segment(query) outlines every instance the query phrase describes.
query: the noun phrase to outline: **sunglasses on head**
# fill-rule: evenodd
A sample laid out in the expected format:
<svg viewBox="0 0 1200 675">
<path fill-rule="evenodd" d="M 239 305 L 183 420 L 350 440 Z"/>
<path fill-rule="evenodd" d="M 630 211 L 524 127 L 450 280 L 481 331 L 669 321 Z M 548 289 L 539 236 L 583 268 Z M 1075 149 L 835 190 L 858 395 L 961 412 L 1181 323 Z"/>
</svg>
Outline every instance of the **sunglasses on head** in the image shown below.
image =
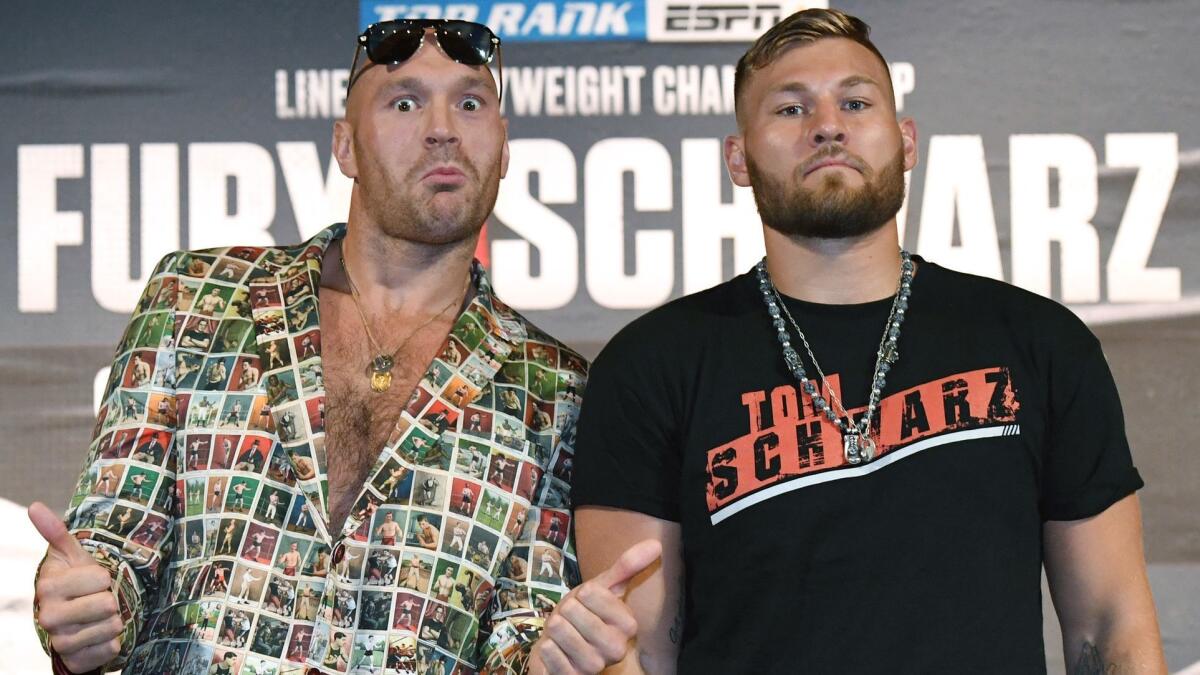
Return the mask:
<svg viewBox="0 0 1200 675">
<path fill-rule="evenodd" d="M 347 93 L 356 81 L 370 65 L 366 65 L 356 72 L 360 50 L 365 49 L 368 60 L 373 64 L 392 65 L 401 63 L 412 57 L 423 44 L 427 29 L 432 28 L 443 52 L 454 61 L 465 65 L 476 66 L 485 65 L 500 54 L 500 39 L 485 25 L 468 21 L 444 19 L 397 19 L 370 25 L 358 38 Z M 499 57 L 497 70 L 499 79 L 498 88 L 500 95 L 503 91 L 502 68 L 502 57 Z"/>
</svg>

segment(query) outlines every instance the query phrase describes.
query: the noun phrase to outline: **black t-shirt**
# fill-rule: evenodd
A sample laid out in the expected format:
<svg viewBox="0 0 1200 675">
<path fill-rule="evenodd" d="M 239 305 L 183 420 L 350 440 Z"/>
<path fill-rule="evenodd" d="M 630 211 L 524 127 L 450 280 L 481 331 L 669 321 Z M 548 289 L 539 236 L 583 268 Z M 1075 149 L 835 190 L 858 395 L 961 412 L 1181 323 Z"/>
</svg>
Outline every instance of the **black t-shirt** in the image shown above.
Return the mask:
<svg viewBox="0 0 1200 675">
<path fill-rule="evenodd" d="M 644 315 L 616 335 L 593 365 L 579 424 L 572 503 L 623 508 L 681 523 L 686 580 L 685 624 L 679 660 L 680 673 L 750 673 L 1045 672 L 1040 589 L 1042 522 L 1094 516 L 1143 485 L 1130 459 L 1119 398 L 1098 341 L 1074 315 L 1056 303 L 994 280 L 954 272 L 919 259 L 912 294 L 874 428 L 880 455 L 868 465 L 848 466 L 836 427 L 821 418 L 788 371 L 752 272 Z M 875 357 L 892 303 L 889 299 L 857 305 L 825 305 L 785 300 L 832 385 L 853 413 L 865 410 Z M 792 337 L 811 378 L 817 373 L 796 336 Z"/>
</svg>

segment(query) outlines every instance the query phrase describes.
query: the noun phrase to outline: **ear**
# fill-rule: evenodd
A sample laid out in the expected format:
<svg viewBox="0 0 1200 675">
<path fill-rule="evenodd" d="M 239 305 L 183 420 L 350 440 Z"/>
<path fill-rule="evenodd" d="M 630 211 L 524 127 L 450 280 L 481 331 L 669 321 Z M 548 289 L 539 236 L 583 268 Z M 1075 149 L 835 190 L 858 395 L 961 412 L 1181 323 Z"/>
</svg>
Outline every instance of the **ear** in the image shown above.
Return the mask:
<svg viewBox="0 0 1200 675">
<path fill-rule="evenodd" d="M 915 122 L 912 118 L 903 118 L 899 122 L 902 144 L 902 148 L 904 155 L 904 167 L 906 171 L 912 170 L 918 164 L 918 134 Z"/>
<path fill-rule="evenodd" d="M 730 178 L 735 185 L 741 187 L 749 187 L 750 183 L 744 147 L 744 137 L 737 135 L 729 135 L 724 140 L 724 145 L 723 149 L 725 162 Z"/>
<path fill-rule="evenodd" d="M 353 129 L 350 123 L 344 118 L 334 122 L 331 144 L 332 154 L 338 163 L 340 171 L 347 177 L 356 180 L 358 173 L 356 159 L 354 152 Z"/>
<path fill-rule="evenodd" d="M 500 174 L 501 179 L 505 179 L 509 163 L 510 155 L 508 131 L 508 118 L 502 118 L 503 141 Z"/>
</svg>

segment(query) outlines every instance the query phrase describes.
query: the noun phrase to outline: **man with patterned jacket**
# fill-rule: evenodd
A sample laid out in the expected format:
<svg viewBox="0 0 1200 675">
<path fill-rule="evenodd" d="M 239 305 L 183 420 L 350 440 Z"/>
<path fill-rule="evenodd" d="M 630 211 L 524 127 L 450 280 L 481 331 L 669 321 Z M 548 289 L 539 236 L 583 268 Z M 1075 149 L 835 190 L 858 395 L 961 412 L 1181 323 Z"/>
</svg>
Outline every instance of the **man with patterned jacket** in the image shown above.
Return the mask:
<svg viewBox="0 0 1200 675">
<path fill-rule="evenodd" d="M 486 65 L 500 43 L 483 25 L 398 20 L 372 26 L 358 39 L 366 54 L 350 81 L 346 117 L 335 123 L 332 148 L 342 171 L 355 181 L 348 223 L 333 225 L 297 247 L 237 246 L 167 255 L 152 273 L 114 361 L 82 476 L 63 521 L 39 503 L 29 515 L 51 546 L 37 579 L 37 629 L 58 673 L 118 669 L 131 674 L 233 672 L 324 673 L 348 669 L 414 671 L 422 659 L 456 673 L 524 671 L 546 618 L 535 609 L 558 604 L 578 574 L 571 540 L 538 534 L 550 511 L 565 528 L 571 514 L 558 501 L 568 486 L 553 470 L 573 453 L 560 436 L 580 404 L 558 384 L 582 381 L 586 368 L 580 356 L 540 331 L 498 299 L 473 253 L 507 165 L 508 147 L 496 83 Z M 499 391 L 515 392 L 527 404 L 522 412 L 499 407 Z M 505 467 L 504 477 L 467 472 L 478 465 Z M 426 480 L 443 487 L 418 503 L 417 491 Z M 546 429 L 531 422 L 540 411 L 561 422 Z M 466 513 L 456 497 L 465 491 L 474 496 Z"/>
</svg>

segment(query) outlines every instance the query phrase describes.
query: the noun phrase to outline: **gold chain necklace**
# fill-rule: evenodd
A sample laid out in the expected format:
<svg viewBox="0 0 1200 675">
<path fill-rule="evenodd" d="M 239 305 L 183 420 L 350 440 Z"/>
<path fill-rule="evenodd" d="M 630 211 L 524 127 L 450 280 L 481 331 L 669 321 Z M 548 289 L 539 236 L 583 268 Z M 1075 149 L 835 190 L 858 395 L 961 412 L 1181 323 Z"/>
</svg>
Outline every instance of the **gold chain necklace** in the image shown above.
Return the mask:
<svg viewBox="0 0 1200 675">
<path fill-rule="evenodd" d="M 362 322 L 370 345 L 375 355 L 369 362 L 366 369 L 372 391 L 379 393 L 385 392 L 390 388 L 392 380 L 392 370 L 395 365 L 395 359 L 413 337 L 447 312 L 457 302 L 465 295 L 466 287 L 442 309 L 411 332 L 392 353 L 385 352 L 373 335 L 362 307 L 359 292 L 352 278 L 351 272 L 343 255 L 339 255 L 339 259 L 346 273 L 355 307 Z M 468 276 L 468 286 L 470 282 L 470 276 Z"/>
</svg>

